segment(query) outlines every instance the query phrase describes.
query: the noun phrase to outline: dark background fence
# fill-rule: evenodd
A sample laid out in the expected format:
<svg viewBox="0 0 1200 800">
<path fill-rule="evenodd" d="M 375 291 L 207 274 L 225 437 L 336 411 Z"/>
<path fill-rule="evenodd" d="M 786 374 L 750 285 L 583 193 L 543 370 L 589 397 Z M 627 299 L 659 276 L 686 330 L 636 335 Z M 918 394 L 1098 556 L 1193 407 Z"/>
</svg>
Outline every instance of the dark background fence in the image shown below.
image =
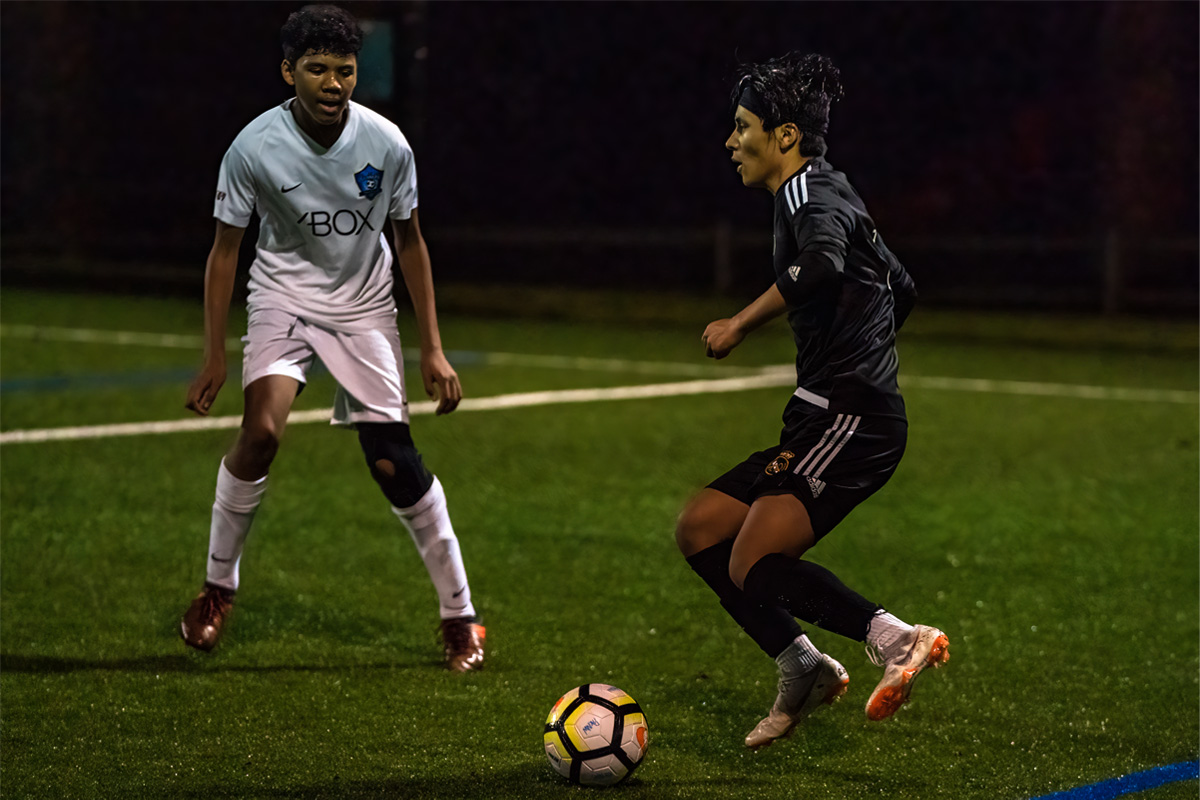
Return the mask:
<svg viewBox="0 0 1200 800">
<path fill-rule="evenodd" d="M 347 2 L 370 29 L 356 99 L 397 120 L 417 149 L 422 217 L 440 282 L 751 292 L 769 277 L 770 196 L 742 188 L 722 146 L 730 126 L 729 83 L 735 64 L 798 49 L 826 52 L 841 67 L 847 94 L 832 115 L 829 159 L 856 184 L 893 249 L 911 269 L 926 300 L 961 305 L 1194 313 L 1198 305 L 1198 5 L 1194 3 L 496 3 Z M 7 3 L 0 7 L 0 79 L 4 100 L 0 146 L 0 282 L 197 293 L 212 232 L 211 203 L 219 160 L 240 128 L 291 92 L 279 77 L 278 28 L 297 3 Z"/>
</svg>

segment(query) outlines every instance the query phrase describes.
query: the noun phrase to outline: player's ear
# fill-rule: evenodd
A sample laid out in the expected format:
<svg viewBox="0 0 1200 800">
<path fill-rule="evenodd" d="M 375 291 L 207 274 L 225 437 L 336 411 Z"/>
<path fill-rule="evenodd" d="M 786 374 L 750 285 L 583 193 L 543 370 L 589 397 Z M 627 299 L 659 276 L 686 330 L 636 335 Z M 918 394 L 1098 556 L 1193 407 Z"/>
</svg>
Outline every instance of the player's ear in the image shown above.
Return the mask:
<svg viewBox="0 0 1200 800">
<path fill-rule="evenodd" d="M 795 146 L 799 144 L 803 136 L 794 123 L 787 122 L 780 126 L 777 130 L 777 138 L 780 150 L 786 152 Z"/>
<path fill-rule="evenodd" d="M 284 80 L 288 85 L 293 86 L 295 85 L 295 80 L 293 72 L 293 65 L 285 58 L 281 63 L 281 73 Z"/>
</svg>

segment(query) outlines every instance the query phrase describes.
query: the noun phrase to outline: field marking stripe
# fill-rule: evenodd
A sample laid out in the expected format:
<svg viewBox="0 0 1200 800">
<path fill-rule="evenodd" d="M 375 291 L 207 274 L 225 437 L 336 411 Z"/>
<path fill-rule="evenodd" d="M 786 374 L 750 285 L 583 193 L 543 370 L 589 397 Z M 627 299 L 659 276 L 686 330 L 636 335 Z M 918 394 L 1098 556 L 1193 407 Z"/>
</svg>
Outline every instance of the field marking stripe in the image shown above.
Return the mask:
<svg viewBox="0 0 1200 800">
<path fill-rule="evenodd" d="M 739 391 L 784 386 L 794 382 L 794 375 L 781 373 L 712 380 L 702 380 L 631 386 L 518 393 L 462 400 L 457 411 L 483 411 L 554 404 L 654 398 Z M 241 423 L 241 415 L 134 423 L 7 431 L 0 434 L 0 445 L 8 444 L 87 439 L 148 434 L 238 428 Z M 291 412 L 288 421 L 290 425 L 330 420 L 332 408 Z M 436 410 L 436 402 L 424 401 L 409 405 L 409 415 L 431 414 Z"/>
<path fill-rule="evenodd" d="M 464 411 L 482 411 L 553 404 L 653 398 L 740 391 L 789 385 L 795 381 L 790 367 L 766 368 L 759 374 L 740 377 L 615 387 L 548 391 L 510 394 L 463 400 L 458 409 Z M 903 381 L 906 387 L 960 391 L 1082 398 L 1197 403 L 1198 395 L 1194 392 L 1163 390 L 1143 390 L 1085 386 L 912 376 Z M 240 426 L 240 416 L 219 417 L 42 429 L 15 430 L 0 433 L 0 444 L 24 443 L 233 428 Z M 288 422 L 295 424 L 326 420 L 331 416 L 331 408 L 291 413 Z M 410 404 L 410 415 L 432 414 L 436 407 L 434 403 L 427 401 Z"/>
<path fill-rule="evenodd" d="M 1076 398 L 1193 404 L 1200 402 L 1200 393 L 1184 390 L 1147 389 L 1001 380 L 914 376 L 901 376 L 900 382 L 903 389 L 912 388 L 1006 394 Z"/>
<path fill-rule="evenodd" d="M 718 369 L 746 375 L 780 374 L 792 368 L 789 364 L 762 368 L 683 362 L 658 362 L 621 359 L 454 350 L 446 352 L 448 358 L 466 363 L 482 363 L 495 366 L 517 366 L 658 374 L 707 375 Z M 1178 403 L 1189 404 L 1200 402 L 1200 393 L 1183 390 L 1146 389 L 1000 380 L 913 376 L 904 374 L 900 379 L 904 387 L 990 393 Z M 16 336 L 22 338 L 180 348 L 203 349 L 202 336 L 22 325 L 0 325 L 0 336 Z M 419 351 L 404 349 L 405 358 L 419 357 Z M 227 346 L 240 347 L 240 339 L 227 339 Z"/>
<path fill-rule="evenodd" d="M 554 369 L 571 369 L 654 374 L 672 374 L 698 376 L 711 375 L 718 370 L 722 372 L 732 368 L 738 374 L 760 374 L 765 370 L 757 367 L 732 367 L 710 363 L 644 361 L 610 358 L 525 354 L 498 352 L 449 351 L 445 354 L 454 364 L 456 356 L 465 361 L 475 358 L 490 366 L 527 366 Z M 419 356 L 419 351 L 415 351 L 410 355 Z M 405 350 L 405 357 L 411 354 Z M 789 364 L 788 369 L 795 370 Z M 773 371 L 779 367 L 770 367 Z"/>
<path fill-rule="evenodd" d="M 1154 788 L 1170 783 L 1200 778 L 1200 761 L 1190 761 L 1159 767 L 1092 784 L 1033 798 L 1033 800 L 1110 800 L 1121 796 Z"/>
<path fill-rule="evenodd" d="M 738 374 L 757 374 L 761 369 L 753 367 L 734 367 L 709 363 L 647 361 L 625 359 L 457 350 L 450 350 L 445 353 L 452 363 L 585 370 L 695 376 L 710 375 L 716 370 Z M 0 335 L 33 340 L 153 347 L 202 351 L 205 343 L 202 336 L 45 326 L 0 324 Z M 419 359 L 420 349 L 405 348 L 402 354 L 408 359 Z M 241 350 L 241 339 L 234 337 L 226 340 L 226 347 Z"/>
</svg>

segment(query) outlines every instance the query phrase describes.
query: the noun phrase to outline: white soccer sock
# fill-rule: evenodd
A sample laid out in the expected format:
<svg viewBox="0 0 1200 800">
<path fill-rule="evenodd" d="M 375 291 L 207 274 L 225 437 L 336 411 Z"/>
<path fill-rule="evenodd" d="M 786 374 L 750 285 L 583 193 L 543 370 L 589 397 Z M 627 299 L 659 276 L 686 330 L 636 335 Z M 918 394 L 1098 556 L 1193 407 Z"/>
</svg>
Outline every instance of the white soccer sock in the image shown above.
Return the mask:
<svg viewBox="0 0 1200 800">
<path fill-rule="evenodd" d="M 471 600 L 470 591 L 457 539 L 448 514 L 446 497 L 441 483 L 435 476 L 431 487 L 415 505 L 404 509 L 393 507 L 393 511 L 409 531 L 438 594 L 441 619 L 448 619 L 475 615 Z"/>
<path fill-rule="evenodd" d="M 870 621 L 866 638 L 867 644 L 877 648 L 886 662 L 902 654 L 907 646 L 914 628 L 883 609 L 879 609 Z"/>
<path fill-rule="evenodd" d="M 267 475 L 255 481 L 244 481 L 233 475 L 226 467 L 223 458 L 218 473 L 210 533 L 209 554 L 207 565 L 207 583 L 234 591 L 238 589 L 240 560 L 247 535 L 256 510 L 266 489 Z"/>
<path fill-rule="evenodd" d="M 775 659 L 783 678 L 791 678 L 806 674 L 821 664 L 821 653 L 808 638 L 806 634 L 801 634 Z"/>
</svg>

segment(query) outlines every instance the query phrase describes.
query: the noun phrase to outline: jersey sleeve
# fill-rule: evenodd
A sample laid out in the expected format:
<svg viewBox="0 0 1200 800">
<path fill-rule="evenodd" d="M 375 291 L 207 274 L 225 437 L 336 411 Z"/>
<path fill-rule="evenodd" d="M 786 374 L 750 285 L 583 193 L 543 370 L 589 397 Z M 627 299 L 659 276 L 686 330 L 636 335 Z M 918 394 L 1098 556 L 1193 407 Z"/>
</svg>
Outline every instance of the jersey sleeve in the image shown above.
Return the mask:
<svg viewBox="0 0 1200 800">
<path fill-rule="evenodd" d="M 388 215 L 392 220 L 406 220 L 411 218 L 413 209 L 417 207 L 418 203 L 415 159 L 412 149 L 403 141 L 398 144 L 396 149 L 397 165 L 397 176 L 392 185 Z"/>
<path fill-rule="evenodd" d="M 833 192 L 814 181 L 808 189 L 808 199 L 799 205 L 792 217 L 792 227 L 800 256 L 818 252 L 832 261 L 839 273 L 843 270 L 850 239 L 854 226 L 854 219 L 845 202 Z"/>
<path fill-rule="evenodd" d="M 214 217 L 234 227 L 244 228 L 248 225 L 255 207 L 256 197 L 256 186 L 250 165 L 236 140 L 226 153 L 219 170 L 217 191 L 214 206 Z"/>
<path fill-rule="evenodd" d="M 916 303 L 917 293 L 914 281 L 897 258 L 890 254 L 889 263 L 888 284 L 893 294 L 893 309 L 895 330 L 900 330 Z"/>
<path fill-rule="evenodd" d="M 851 233 L 854 224 L 848 210 L 836 195 L 813 180 L 812 185 L 806 181 L 784 186 L 783 191 L 792 192 L 785 197 L 791 210 L 791 225 L 799 253 L 789 269 L 778 277 L 776 285 L 789 306 L 799 305 L 836 278 L 843 271 Z M 793 196 L 797 203 L 791 205 Z"/>
</svg>

